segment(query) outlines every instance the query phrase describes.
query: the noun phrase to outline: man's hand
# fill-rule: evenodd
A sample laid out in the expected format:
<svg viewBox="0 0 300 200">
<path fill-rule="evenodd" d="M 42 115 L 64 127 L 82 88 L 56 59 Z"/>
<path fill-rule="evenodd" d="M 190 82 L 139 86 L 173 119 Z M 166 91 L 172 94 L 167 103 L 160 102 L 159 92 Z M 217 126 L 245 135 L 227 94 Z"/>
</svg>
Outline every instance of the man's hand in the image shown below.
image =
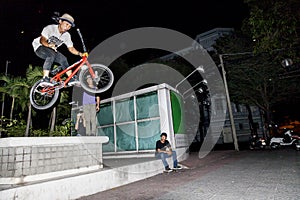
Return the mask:
<svg viewBox="0 0 300 200">
<path fill-rule="evenodd" d="M 57 52 L 57 48 L 55 44 L 53 43 L 51 43 L 47 46 L 52 49 L 56 52 Z"/>
<path fill-rule="evenodd" d="M 77 54 L 81 57 L 85 57 L 83 56 L 88 57 L 88 53 L 86 52 L 82 53 L 80 52 Z"/>
<path fill-rule="evenodd" d="M 170 147 L 166 149 L 166 153 L 169 155 L 172 155 L 172 149 Z"/>
</svg>

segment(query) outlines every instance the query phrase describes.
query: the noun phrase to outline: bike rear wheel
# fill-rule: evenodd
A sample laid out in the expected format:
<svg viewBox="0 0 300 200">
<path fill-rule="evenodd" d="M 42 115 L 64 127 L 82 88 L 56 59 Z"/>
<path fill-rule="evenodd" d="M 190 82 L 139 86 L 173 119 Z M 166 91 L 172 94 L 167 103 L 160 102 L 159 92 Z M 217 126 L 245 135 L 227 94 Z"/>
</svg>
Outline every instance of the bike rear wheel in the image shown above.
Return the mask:
<svg viewBox="0 0 300 200">
<path fill-rule="evenodd" d="M 40 110 L 45 110 L 53 106 L 56 102 L 59 96 L 59 90 L 54 88 L 53 86 L 43 86 L 41 79 L 40 81 L 37 81 L 32 87 L 30 93 L 30 102 L 33 107 Z"/>
<path fill-rule="evenodd" d="M 114 81 L 114 76 L 112 72 L 107 66 L 100 64 L 91 64 L 92 70 L 93 70 L 95 74 L 95 78 L 93 78 L 93 83 L 95 87 L 93 88 L 90 87 L 87 81 L 87 77 L 91 77 L 91 72 L 90 74 L 89 68 L 86 68 L 81 71 L 79 75 L 79 80 L 81 84 L 82 88 L 89 92 L 94 93 L 101 93 L 107 91 L 112 85 Z"/>
</svg>

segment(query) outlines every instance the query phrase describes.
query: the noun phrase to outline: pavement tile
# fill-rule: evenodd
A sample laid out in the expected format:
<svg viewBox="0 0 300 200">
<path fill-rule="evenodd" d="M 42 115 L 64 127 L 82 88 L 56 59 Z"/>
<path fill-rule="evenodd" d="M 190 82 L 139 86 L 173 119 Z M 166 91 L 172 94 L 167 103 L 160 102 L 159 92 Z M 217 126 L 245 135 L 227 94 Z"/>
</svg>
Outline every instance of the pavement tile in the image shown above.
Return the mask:
<svg viewBox="0 0 300 200">
<path fill-rule="evenodd" d="M 227 150 L 221 151 L 213 151 L 203 158 L 198 158 L 196 153 L 192 153 L 189 158 L 181 164 L 191 168 L 177 173 L 165 174 L 159 174 L 150 178 L 93 195 L 81 198 L 81 200 L 115 199 L 150 200 L 206 200 L 300 200 L 300 151 L 296 151 L 292 149 L 280 149 L 275 151 L 271 150 L 253 151 L 244 150 L 242 151 L 231 151 Z"/>
</svg>

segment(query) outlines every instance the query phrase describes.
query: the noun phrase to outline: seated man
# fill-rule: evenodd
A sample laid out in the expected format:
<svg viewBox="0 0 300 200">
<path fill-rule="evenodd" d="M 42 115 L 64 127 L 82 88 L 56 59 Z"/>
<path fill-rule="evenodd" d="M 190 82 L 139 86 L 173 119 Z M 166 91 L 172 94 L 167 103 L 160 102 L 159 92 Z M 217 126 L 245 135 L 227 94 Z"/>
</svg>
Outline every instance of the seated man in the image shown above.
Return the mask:
<svg viewBox="0 0 300 200">
<path fill-rule="evenodd" d="M 176 151 L 173 151 L 169 142 L 166 138 L 167 138 L 167 134 L 163 132 L 160 136 L 162 138 L 156 142 L 156 150 L 155 155 L 156 157 L 161 159 L 165 168 L 165 171 L 169 172 L 173 170 L 171 169 L 170 169 L 169 165 L 166 159 L 167 158 L 172 156 L 173 162 L 173 167 L 176 171 L 176 169 L 181 169 L 181 166 L 178 165 L 177 156 Z"/>
</svg>

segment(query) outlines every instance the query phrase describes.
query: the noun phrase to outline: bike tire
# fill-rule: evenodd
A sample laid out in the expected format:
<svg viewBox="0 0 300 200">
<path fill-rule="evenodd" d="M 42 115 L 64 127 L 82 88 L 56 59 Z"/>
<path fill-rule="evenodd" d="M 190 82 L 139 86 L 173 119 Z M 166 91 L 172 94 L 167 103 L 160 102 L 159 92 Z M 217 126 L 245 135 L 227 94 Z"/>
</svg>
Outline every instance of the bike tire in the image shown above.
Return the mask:
<svg viewBox="0 0 300 200">
<path fill-rule="evenodd" d="M 79 80 L 82 87 L 85 90 L 92 93 L 101 93 L 107 91 L 112 85 L 114 81 L 114 77 L 113 73 L 107 66 L 100 64 L 91 64 L 91 66 L 96 76 L 93 80 L 94 84 L 97 87 L 93 88 L 89 87 L 89 86 L 86 80 L 88 76 L 91 76 L 89 69 L 90 68 L 86 68 L 81 71 L 79 75 Z"/>
<path fill-rule="evenodd" d="M 49 89 L 51 88 L 50 87 L 44 86 L 41 83 L 43 82 L 40 80 L 33 85 L 30 91 L 30 102 L 33 107 L 39 110 L 45 110 L 53 106 L 56 102 L 59 96 L 59 90 L 54 88 Z M 46 91 L 41 91 L 44 90 Z"/>
</svg>

